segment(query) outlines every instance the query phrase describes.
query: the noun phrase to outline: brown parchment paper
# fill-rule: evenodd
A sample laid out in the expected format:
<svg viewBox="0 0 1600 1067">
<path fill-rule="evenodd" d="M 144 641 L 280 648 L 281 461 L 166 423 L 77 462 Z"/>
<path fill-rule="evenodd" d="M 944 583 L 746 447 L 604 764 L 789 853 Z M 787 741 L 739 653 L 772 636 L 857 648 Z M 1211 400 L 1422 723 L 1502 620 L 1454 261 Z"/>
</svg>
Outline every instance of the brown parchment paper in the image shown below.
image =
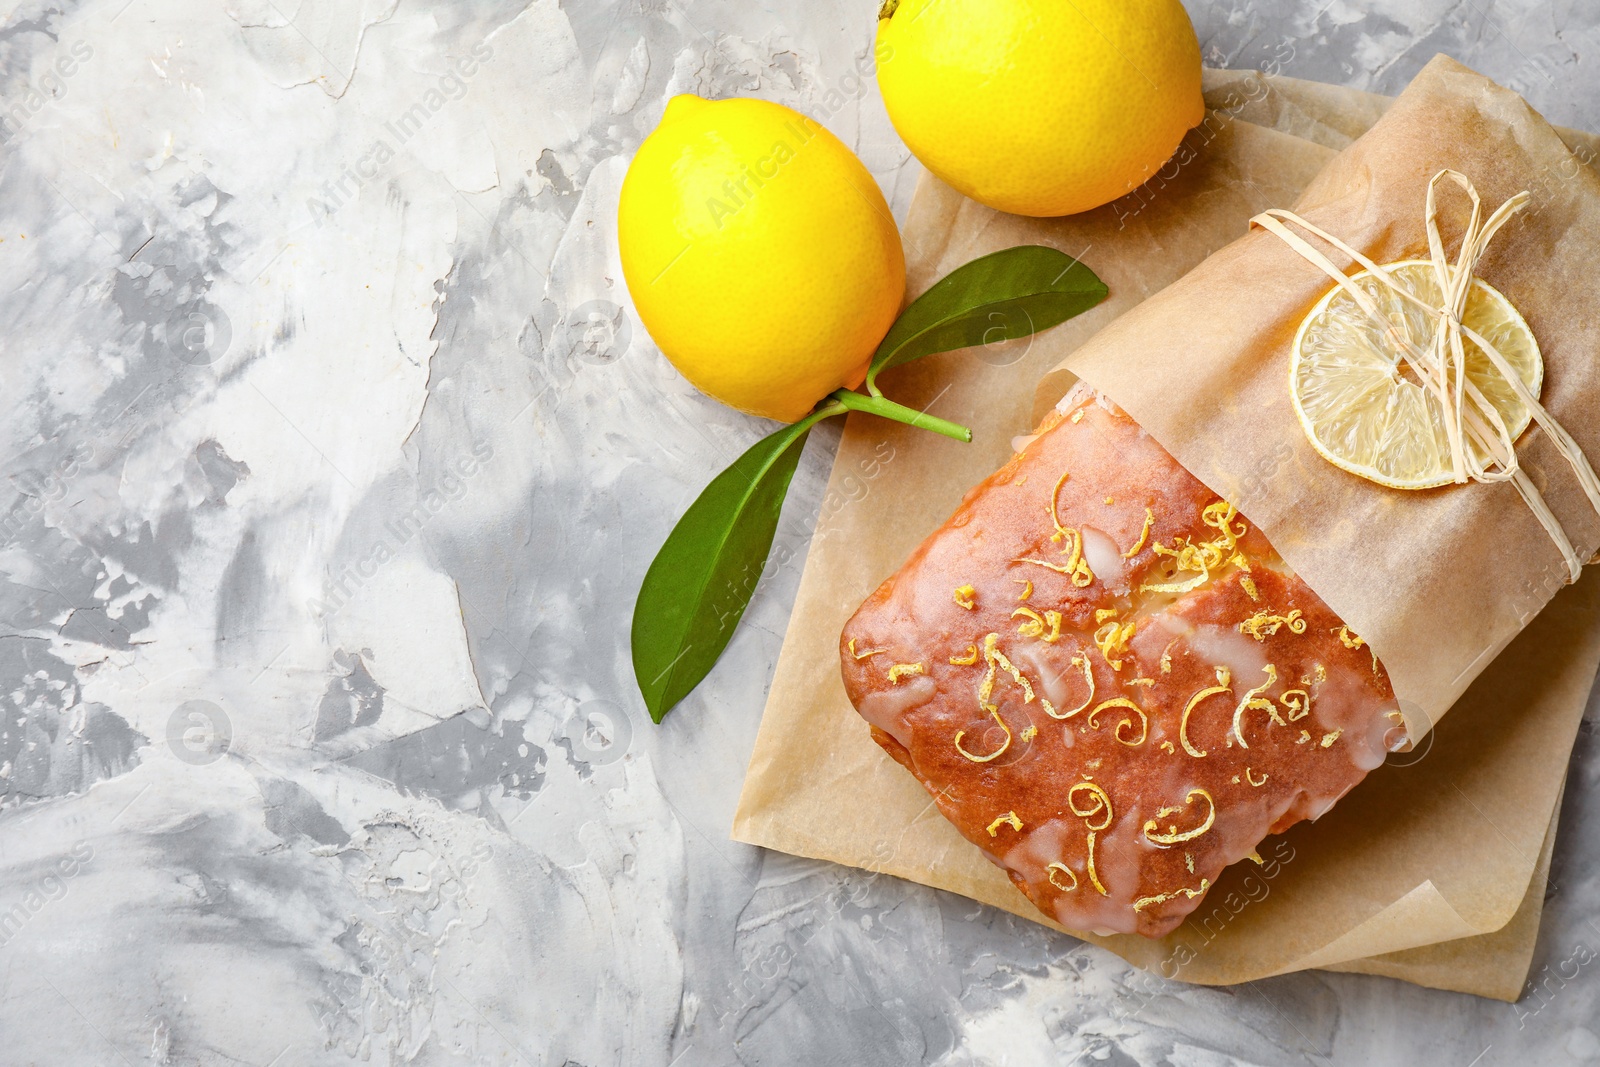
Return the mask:
<svg viewBox="0 0 1600 1067">
<path fill-rule="evenodd" d="M 897 371 L 891 395 L 972 425 L 978 438 L 971 447 L 855 415 L 846 426 L 733 828 L 738 840 L 879 871 L 956 892 L 1052 926 L 935 812 L 921 788 L 873 744 L 842 692 L 836 658 L 837 632 L 857 606 L 957 504 L 962 494 L 1009 456 L 1011 436 L 1033 425 L 1033 383 L 1096 332 L 1242 233 L 1251 214 L 1293 201 L 1333 154 L 1385 111 L 1387 100 L 1291 80 L 1224 73 L 1208 74 L 1209 120 L 1185 141 L 1192 157 L 1129 198 L 1096 212 L 1064 220 L 1029 220 L 993 213 L 925 177 L 905 231 L 913 294 L 975 255 L 1023 242 L 1047 243 L 1084 257 L 1112 288 L 1107 304 L 1046 334 L 1010 348 L 932 357 Z M 1599 592 L 1593 579 L 1565 592 L 1462 700 L 1449 729 L 1425 741 L 1411 765 L 1382 768 L 1322 821 L 1286 834 L 1262 870 L 1230 872 L 1189 925 L 1157 943 L 1135 938 L 1095 939 L 1135 963 L 1189 981 L 1225 984 L 1313 966 L 1360 970 L 1506 999 L 1515 998 L 1531 957 L 1565 761 L 1600 657 Z M 1242 121 L 1243 114 L 1290 126 L 1324 144 Z M 1039 388 L 1046 407 L 1062 391 L 1046 380 Z"/>
</svg>

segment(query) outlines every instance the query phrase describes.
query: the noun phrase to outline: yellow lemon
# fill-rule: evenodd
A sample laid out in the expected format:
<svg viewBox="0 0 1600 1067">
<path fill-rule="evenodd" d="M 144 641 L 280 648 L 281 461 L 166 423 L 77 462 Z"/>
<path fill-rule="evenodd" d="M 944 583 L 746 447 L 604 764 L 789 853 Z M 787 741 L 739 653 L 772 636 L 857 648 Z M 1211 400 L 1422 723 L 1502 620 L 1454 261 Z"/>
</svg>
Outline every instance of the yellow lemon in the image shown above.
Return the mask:
<svg viewBox="0 0 1600 1067">
<path fill-rule="evenodd" d="M 780 104 L 750 99 L 710 101 L 683 94 L 670 101 L 659 126 L 641 145 L 622 184 L 619 207 L 619 241 L 623 271 L 636 309 L 656 344 L 685 377 L 701 391 L 741 411 L 786 422 L 799 420 L 829 391 L 860 384 L 876 347 L 897 315 L 904 295 L 905 267 L 899 232 L 874 178 L 847 147 L 818 123 Z"/>
<path fill-rule="evenodd" d="M 1170 158 L 1186 131 L 1203 120 L 1200 50 L 1191 22 L 1179 0 L 887 0 L 881 9 L 878 30 L 879 84 L 891 120 L 908 147 L 929 170 L 965 195 L 1000 210 L 1029 216 L 1058 216 L 1093 209 L 1126 194 L 1150 178 Z"/>
<path fill-rule="evenodd" d="M 1341 286 L 1332 287 L 1300 325 L 1291 351 L 1290 392 L 1296 416 L 1314 449 L 1333 464 L 1384 486 L 1405 489 L 1431 488 L 1454 481 L 1446 412 L 1436 394 L 1407 369 L 1389 332 L 1399 330 L 1413 346 L 1426 351 L 1438 326 L 1435 318 L 1362 270 L 1349 279 L 1378 307 L 1383 324 L 1376 323 Z M 1494 346 L 1536 400 L 1543 384 L 1543 358 L 1530 327 L 1507 298 L 1487 283 L 1475 277 L 1460 321 Z M 1464 375 L 1501 419 L 1513 441 L 1528 427 L 1533 415 L 1478 345 L 1463 337 Z M 1409 260 L 1386 265 L 1391 279 L 1432 308 L 1444 300 L 1431 261 Z M 1489 452 L 1469 437 L 1464 447 L 1477 461 L 1488 462 Z"/>
</svg>

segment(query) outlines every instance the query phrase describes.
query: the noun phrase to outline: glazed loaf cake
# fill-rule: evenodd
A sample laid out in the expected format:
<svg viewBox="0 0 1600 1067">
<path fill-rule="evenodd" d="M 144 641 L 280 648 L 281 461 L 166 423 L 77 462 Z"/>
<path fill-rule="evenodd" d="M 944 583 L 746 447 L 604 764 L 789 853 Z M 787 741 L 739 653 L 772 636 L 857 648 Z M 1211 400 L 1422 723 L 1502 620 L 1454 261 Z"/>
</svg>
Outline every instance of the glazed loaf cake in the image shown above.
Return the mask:
<svg viewBox="0 0 1600 1067">
<path fill-rule="evenodd" d="M 1370 649 L 1285 565 L 1262 534 L 1191 475 L 1117 406 L 1080 384 L 1011 461 L 970 493 L 961 507 L 866 601 L 842 631 L 840 651 L 846 691 L 877 742 L 925 786 L 945 816 L 1044 912 L 1072 930 L 1162 935 L 1179 925 L 1228 865 L 1251 856 L 1263 837 L 1322 815 L 1405 738 L 1388 677 Z"/>
</svg>

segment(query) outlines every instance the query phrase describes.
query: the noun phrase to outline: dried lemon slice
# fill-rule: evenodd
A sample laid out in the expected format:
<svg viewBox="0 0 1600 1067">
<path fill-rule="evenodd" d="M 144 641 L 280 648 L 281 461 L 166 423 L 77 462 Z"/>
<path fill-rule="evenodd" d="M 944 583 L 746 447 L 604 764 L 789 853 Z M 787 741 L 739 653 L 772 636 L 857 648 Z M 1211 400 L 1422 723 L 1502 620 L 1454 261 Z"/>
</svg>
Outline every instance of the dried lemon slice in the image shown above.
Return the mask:
<svg viewBox="0 0 1600 1067">
<path fill-rule="evenodd" d="M 1290 390 L 1295 412 L 1311 444 L 1324 458 L 1343 469 L 1391 488 L 1424 489 L 1455 481 L 1444 406 L 1404 363 L 1399 347 L 1342 286 L 1334 286 L 1303 321 L 1293 344 L 1290 368 Z M 1533 332 L 1507 298 L 1482 280 L 1474 278 L 1461 322 L 1493 345 L 1537 399 L 1542 385 L 1543 361 Z M 1463 333 L 1467 378 L 1498 412 L 1513 440 L 1528 427 L 1532 415 L 1480 348 Z M 1428 350 L 1438 318 L 1397 294 L 1365 270 L 1349 278 L 1417 348 Z M 1386 265 L 1392 281 L 1431 307 L 1439 307 L 1443 300 L 1432 264 L 1425 260 L 1408 260 Z M 1490 458 L 1469 438 L 1464 449 L 1485 464 Z"/>
</svg>

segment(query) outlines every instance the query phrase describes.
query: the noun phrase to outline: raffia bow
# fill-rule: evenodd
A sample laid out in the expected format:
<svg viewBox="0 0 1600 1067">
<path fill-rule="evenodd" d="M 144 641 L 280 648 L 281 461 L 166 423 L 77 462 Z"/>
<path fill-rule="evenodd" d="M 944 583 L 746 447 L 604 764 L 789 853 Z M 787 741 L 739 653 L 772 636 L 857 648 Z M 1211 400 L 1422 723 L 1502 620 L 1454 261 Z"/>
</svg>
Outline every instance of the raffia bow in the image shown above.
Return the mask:
<svg viewBox="0 0 1600 1067">
<path fill-rule="evenodd" d="M 1289 211 L 1272 208 L 1250 220 L 1276 236 L 1335 281 L 1393 343 L 1401 361 L 1437 399 L 1443 412 L 1455 483 L 1511 481 L 1564 557 L 1573 582 L 1579 578 L 1583 564 L 1562 526 L 1519 463 L 1513 436 L 1498 411 L 1467 376 L 1464 339 L 1473 342 L 1569 463 L 1591 505 L 1600 515 L 1600 482 L 1580 446 L 1532 394 L 1517 372 L 1490 341 L 1461 322 L 1478 264 L 1495 234 L 1531 200 L 1528 191 L 1516 193 L 1484 220 L 1482 201 L 1473 183 L 1462 173 L 1446 169 L 1435 174 L 1428 184 L 1425 224 L 1431 261 L 1442 296 L 1439 307 L 1426 303 L 1394 280 L 1390 272 L 1338 238 Z M 1434 318 L 1438 324 L 1426 348 L 1417 346 L 1403 328 L 1384 315 L 1372 298 L 1321 252 L 1286 224 L 1294 225 L 1351 257 L 1388 289 Z M 1448 177 L 1472 199 L 1472 213 L 1454 263 L 1447 259 L 1438 224 L 1437 187 Z M 1465 447 L 1469 440 L 1486 461 Z"/>
</svg>

